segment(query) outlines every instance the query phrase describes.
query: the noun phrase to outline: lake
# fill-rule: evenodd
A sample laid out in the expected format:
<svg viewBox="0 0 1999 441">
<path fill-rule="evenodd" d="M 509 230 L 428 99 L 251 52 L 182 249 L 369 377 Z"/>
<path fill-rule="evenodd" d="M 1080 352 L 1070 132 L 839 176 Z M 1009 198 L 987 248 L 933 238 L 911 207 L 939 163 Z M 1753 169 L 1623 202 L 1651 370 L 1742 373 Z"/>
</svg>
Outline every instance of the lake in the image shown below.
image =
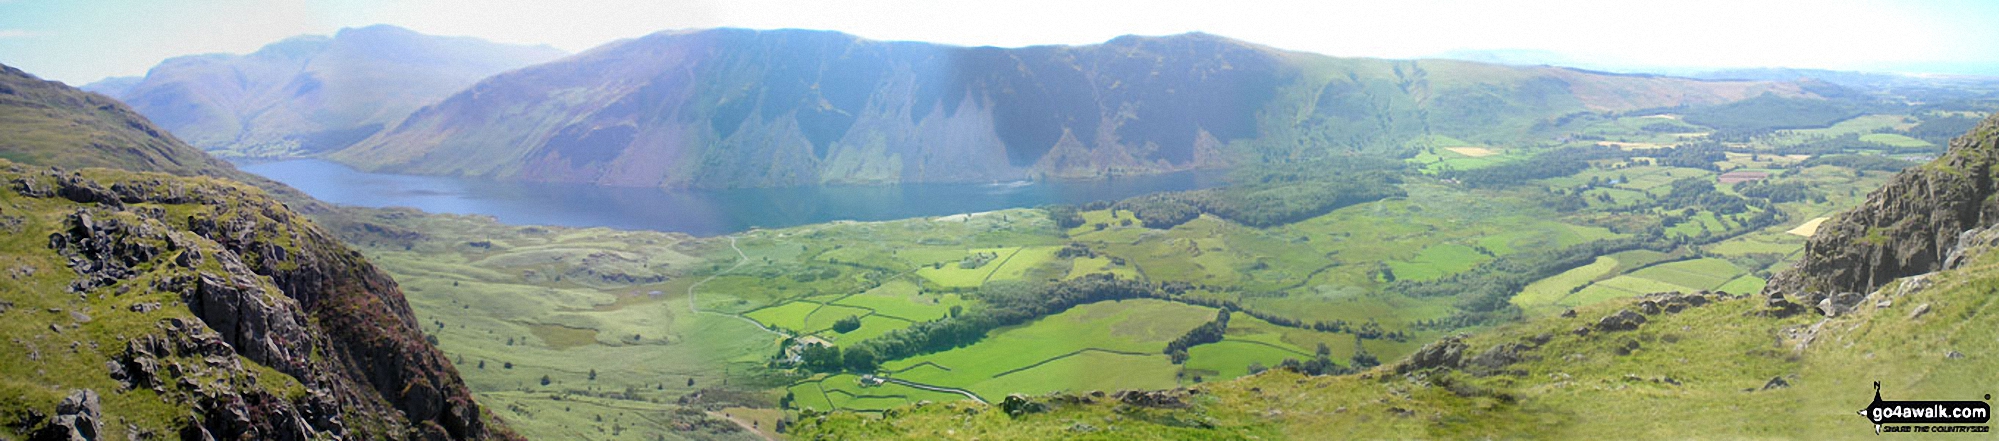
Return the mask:
<svg viewBox="0 0 1999 441">
<path fill-rule="evenodd" d="M 1206 188 L 1222 185 L 1221 172 L 1193 171 L 1106 180 L 1064 180 L 966 184 L 906 184 L 882 186 L 831 186 L 708 190 L 677 190 L 503 181 L 469 178 L 365 173 L 337 163 L 312 158 L 238 165 L 242 170 L 285 183 L 325 202 L 368 207 L 410 207 L 436 213 L 490 215 L 507 224 L 637 229 L 681 232 L 702 236 L 728 234 L 756 227 L 776 228 L 841 220 L 873 221 L 977 212 L 1063 203 L 1079 204 L 1100 200 L 1115 200 L 1148 193 Z"/>
</svg>

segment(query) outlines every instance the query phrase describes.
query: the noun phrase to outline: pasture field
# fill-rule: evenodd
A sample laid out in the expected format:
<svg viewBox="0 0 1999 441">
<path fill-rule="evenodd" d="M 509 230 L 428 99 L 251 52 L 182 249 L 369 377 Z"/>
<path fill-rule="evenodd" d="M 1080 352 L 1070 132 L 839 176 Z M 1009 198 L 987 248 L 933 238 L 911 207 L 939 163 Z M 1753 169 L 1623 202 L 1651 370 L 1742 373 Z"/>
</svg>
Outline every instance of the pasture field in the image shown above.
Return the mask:
<svg viewBox="0 0 1999 441">
<path fill-rule="evenodd" d="M 1392 268 L 1397 279 L 1420 280 L 1429 280 L 1463 271 L 1492 258 L 1470 247 L 1456 244 L 1441 244 L 1427 247 L 1407 261 L 1391 261 L 1387 265 Z"/>
<path fill-rule="evenodd" d="M 967 388 L 990 400 L 1005 396 L 1005 385 L 1018 385 L 1039 375 L 1059 372 L 1057 368 L 1031 370 L 1044 364 L 1090 352 L 1132 354 L 1134 358 L 1114 358 L 1148 366 L 1153 355 L 1166 365 L 1163 353 L 1166 343 L 1214 317 L 1214 309 L 1150 299 L 1137 299 L 1086 304 L 1019 326 L 1000 330 L 974 344 L 941 352 L 887 362 L 881 366 L 884 371 L 903 371 L 892 376 L 899 379 L 937 386 Z M 1160 370 L 1155 365 L 1130 372 L 1131 381 L 1157 381 L 1174 382 L 1174 369 Z M 1071 385 L 1067 380 L 1052 377 L 1039 380 L 1047 384 Z M 908 369 L 925 363 L 942 369 Z M 997 383 L 987 383 L 1004 376 L 1013 376 Z M 1068 362 L 1055 366 L 1072 366 Z"/>
<path fill-rule="evenodd" d="M 1512 302 L 1533 315 L 1541 315 L 1579 306 L 1579 303 L 1567 301 L 1571 295 L 1590 285 L 1600 278 L 1610 274 L 1619 264 L 1619 260 L 1609 256 L 1599 256 L 1593 262 L 1532 283 L 1523 289 L 1521 293 L 1513 298 Z"/>
<path fill-rule="evenodd" d="M 1674 285 L 1687 287 L 1696 290 L 1712 290 L 1742 274 L 1742 270 L 1725 260 L 1710 258 L 1705 258 L 1665 263 L 1649 267 L 1630 273 L 1631 276 L 1654 280 Z"/>
<path fill-rule="evenodd" d="M 1037 395 L 1061 391 L 1077 392 L 1095 390 L 1113 391 L 1122 389 L 1143 390 L 1167 389 L 1180 385 L 1178 377 L 1181 368 L 1171 363 L 1169 357 L 1161 353 L 1115 352 L 1092 349 L 1065 355 L 1001 374 L 970 385 L 964 388 L 989 400 L 996 401 L 1011 393 Z"/>
</svg>

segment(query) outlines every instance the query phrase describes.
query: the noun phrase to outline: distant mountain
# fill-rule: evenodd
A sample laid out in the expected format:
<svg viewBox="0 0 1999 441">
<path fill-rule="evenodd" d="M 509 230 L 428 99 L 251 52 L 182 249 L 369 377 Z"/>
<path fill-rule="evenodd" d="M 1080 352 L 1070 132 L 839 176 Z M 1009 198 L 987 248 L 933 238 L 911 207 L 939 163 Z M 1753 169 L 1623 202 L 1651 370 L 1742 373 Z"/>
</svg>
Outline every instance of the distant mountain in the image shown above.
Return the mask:
<svg viewBox="0 0 1999 441">
<path fill-rule="evenodd" d="M 0 256 L 7 270 L 0 301 L 0 393 L 0 439 L 511 439 L 512 432 L 476 404 L 454 366 L 427 339 L 394 280 L 272 194 L 291 191 L 273 182 L 266 191 L 230 179 L 247 175 L 173 138 L 116 101 L 0 65 L 0 188 Z"/>
<path fill-rule="evenodd" d="M 145 76 L 126 76 L 122 77 L 108 77 L 85 85 L 78 88 L 86 91 L 112 97 L 122 96 L 135 86 L 144 81 Z"/>
<path fill-rule="evenodd" d="M 332 36 L 301 36 L 274 43 L 248 55 L 213 54 L 178 57 L 163 62 L 134 84 L 126 85 L 126 79 L 110 78 L 84 87 L 117 97 L 188 142 L 218 154 L 234 156 L 283 156 L 314 153 L 340 148 L 366 137 L 406 116 L 409 112 L 496 73 L 560 57 L 565 53 L 549 47 L 500 44 L 472 38 L 431 36 L 392 26 L 375 26 L 343 29 Z"/>
<path fill-rule="evenodd" d="M 827 31 L 717 29 L 664 33 L 612 43 L 560 60 L 501 74 L 413 114 L 401 124 L 329 157 L 369 170 L 634 186 L 701 187 L 779 186 L 830 183 L 956 182 L 1043 177 L 1083 177 L 1147 173 L 1279 158 L 1297 158 L 1394 149 L 1418 135 L 1441 134 L 1474 141 L 1513 142 L 1531 138 L 1537 122 L 1570 112 L 1729 102 L 1770 92 L 1786 96 L 1809 96 L 1791 83 L 1720 82 L 1614 75 L 1550 67 L 1513 67 L 1443 60 L 1400 61 L 1339 58 L 1283 51 L 1206 34 L 1147 37 L 1126 36 L 1096 45 L 998 48 L 873 41 Z"/>
</svg>

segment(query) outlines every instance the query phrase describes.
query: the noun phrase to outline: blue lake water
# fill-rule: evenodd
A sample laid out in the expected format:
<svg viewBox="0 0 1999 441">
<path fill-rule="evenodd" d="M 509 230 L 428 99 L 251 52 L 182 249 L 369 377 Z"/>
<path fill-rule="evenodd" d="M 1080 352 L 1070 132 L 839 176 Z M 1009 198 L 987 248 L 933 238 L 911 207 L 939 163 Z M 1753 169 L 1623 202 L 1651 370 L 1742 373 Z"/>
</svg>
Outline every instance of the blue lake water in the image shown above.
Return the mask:
<svg viewBox="0 0 1999 441">
<path fill-rule="evenodd" d="M 1115 200 L 1153 192 L 1208 188 L 1223 184 L 1219 172 L 1184 172 L 1103 180 L 1067 180 L 965 184 L 906 184 L 882 186 L 832 186 L 709 190 L 674 190 L 569 184 L 510 182 L 470 178 L 398 175 L 361 172 L 340 164 L 314 158 L 240 165 L 243 170 L 288 184 L 320 200 L 338 204 L 374 207 L 402 206 L 438 213 L 490 215 L 507 224 L 639 229 L 681 232 L 702 236 L 726 234 L 757 227 L 776 228 L 840 220 L 883 220 L 977 212 L 1061 203 L 1078 204 L 1101 200 Z"/>
</svg>

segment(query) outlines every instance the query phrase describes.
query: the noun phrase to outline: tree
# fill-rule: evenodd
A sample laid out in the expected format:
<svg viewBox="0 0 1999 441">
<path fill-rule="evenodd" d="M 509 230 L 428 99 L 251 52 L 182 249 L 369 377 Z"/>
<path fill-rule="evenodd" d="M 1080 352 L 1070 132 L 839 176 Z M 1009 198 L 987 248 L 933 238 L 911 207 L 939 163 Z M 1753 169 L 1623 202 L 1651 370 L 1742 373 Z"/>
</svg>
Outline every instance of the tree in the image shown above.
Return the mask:
<svg viewBox="0 0 1999 441">
<path fill-rule="evenodd" d="M 954 318 L 959 316 L 963 309 L 962 305 L 952 305 L 949 309 L 949 316 Z"/>
<path fill-rule="evenodd" d="M 694 387 L 696 383 L 695 379 L 693 377 L 689 377 L 686 382 L 686 386 L 689 387 Z"/>
<path fill-rule="evenodd" d="M 587 375 L 589 381 L 595 381 L 597 378 L 597 372 L 594 368 L 590 369 Z"/>
<path fill-rule="evenodd" d="M 1380 365 L 1378 358 L 1368 352 L 1362 344 L 1362 340 L 1359 336 L 1355 336 L 1355 351 L 1350 360 L 1350 367 L 1357 370 L 1369 368 Z"/>
<path fill-rule="evenodd" d="M 539 381 L 542 386 L 547 386 L 551 384 L 551 378 L 546 374 L 540 377 Z"/>
<path fill-rule="evenodd" d="M 861 326 L 861 322 L 859 317 L 855 315 L 851 315 L 838 320 L 833 324 L 832 329 L 837 332 L 842 333 L 852 332 Z"/>
<path fill-rule="evenodd" d="M 802 364 L 806 369 L 816 372 L 831 372 L 838 371 L 842 366 L 840 348 L 818 344 L 811 344 L 804 347 L 801 352 Z"/>
<path fill-rule="evenodd" d="M 866 347 L 860 346 L 846 351 L 842 356 L 844 365 L 847 370 L 858 373 L 868 373 L 874 371 L 878 362 L 874 353 Z"/>
</svg>

